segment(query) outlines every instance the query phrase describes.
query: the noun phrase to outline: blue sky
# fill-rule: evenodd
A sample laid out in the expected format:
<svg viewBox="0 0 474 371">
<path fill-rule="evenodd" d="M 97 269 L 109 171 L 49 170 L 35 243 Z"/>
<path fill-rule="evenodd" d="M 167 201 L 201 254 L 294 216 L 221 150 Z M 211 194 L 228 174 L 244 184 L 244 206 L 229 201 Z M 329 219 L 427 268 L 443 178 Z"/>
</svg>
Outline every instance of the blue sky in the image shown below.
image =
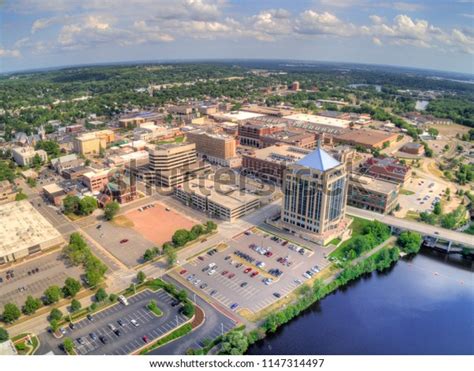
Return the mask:
<svg viewBox="0 0 474 371">
<path fill-rule="evenodd" d="M 108 0 L 0 0 L 0 72 L 77 64 L 142 60 L 238 58 L 269 58 L 352 62 L 396 65 L 473 73 L 474 35 L 474 2 L 470 0 L 432 1 L 337 0 Z"/>
</svg>

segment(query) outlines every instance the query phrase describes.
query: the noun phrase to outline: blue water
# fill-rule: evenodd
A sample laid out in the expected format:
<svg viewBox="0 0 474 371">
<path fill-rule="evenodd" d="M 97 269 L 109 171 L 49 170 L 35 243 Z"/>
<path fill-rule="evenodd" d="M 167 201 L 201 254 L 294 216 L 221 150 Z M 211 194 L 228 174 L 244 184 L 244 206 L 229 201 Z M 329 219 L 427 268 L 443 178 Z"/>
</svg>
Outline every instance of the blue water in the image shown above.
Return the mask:
<svg viewBox="0 0 474 371">
<path fill-rule="evenodd" d="M 397 355 L 402 354 L 474 354 L 474 275 L 471 263 L 429 251 L 425 251 L 409 261 L 401 260 L 390 270 L 381 274 L 373 273 L 370 277 L 361 279 L 341 290 L 327 297 L 296 319 L 279 329 L 276 334 L 270 336 L 250 348 L 248 353 L 253 355 L 342 354 L 354 355 L 381 354 Z"/>
</svg>

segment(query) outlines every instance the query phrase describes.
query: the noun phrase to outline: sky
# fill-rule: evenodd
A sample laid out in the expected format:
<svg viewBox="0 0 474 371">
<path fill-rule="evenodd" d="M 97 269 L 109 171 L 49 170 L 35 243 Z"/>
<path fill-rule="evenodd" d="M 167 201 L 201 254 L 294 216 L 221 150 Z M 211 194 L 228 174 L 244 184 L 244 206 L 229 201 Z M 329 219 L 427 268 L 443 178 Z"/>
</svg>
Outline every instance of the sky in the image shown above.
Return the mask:
<svg viewBox="0 0 474 371">
<path fill-rule="evenodd" d="M 362 0 L 0 0 L 0 72 L 80 64 L 152 60 L 209 59 L 280 59 L 348 62 L 404 66 L 470 73 L 474 73 L 474 0 L 418 0 L 414 1 Z"/>
</svg>

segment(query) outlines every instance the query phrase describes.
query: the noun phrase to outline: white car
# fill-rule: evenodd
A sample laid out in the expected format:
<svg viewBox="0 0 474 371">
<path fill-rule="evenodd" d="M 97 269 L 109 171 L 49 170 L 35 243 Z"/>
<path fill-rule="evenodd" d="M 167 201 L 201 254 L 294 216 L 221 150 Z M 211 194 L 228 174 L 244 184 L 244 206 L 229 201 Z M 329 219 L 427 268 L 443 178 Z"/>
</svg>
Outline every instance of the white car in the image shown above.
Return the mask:
<svg viewBox="0 0 474 371">
<path fill-rule="evenodd" d="M 311 277 L 306 271 L 303 275 L 304 278 L 308 279 L 312 278 Z"/>
<path fill-rule="evenodd" d="M 211 276 L 215 274 L 216 272 L 216 270 L 215 269 L 211 269 L 208 273 L 209 276 Z"/>
<path fill-rule="evenodd" d="M 135 327 L 139 327 L 139 323 L 134 319 L 133 319 L 130 321 Z"/>
</svg>

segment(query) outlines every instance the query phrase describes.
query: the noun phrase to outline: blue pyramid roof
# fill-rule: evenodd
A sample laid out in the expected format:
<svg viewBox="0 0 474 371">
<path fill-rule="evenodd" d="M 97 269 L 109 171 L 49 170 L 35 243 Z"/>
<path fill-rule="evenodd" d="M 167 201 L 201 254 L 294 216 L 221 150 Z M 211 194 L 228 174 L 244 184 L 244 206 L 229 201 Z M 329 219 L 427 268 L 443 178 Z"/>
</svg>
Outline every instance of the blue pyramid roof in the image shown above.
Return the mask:
<svg viewBox="0 0 474 371">
<path fill-rule="evenodd" d="M 296 164 L 314 169 L 321 171 L 325 171 L 340 165 L 340 162 L 335 159 L 319 146 L 316 150 L 310 153 L 298 161 L 297 160 Z"/>
</svg>

